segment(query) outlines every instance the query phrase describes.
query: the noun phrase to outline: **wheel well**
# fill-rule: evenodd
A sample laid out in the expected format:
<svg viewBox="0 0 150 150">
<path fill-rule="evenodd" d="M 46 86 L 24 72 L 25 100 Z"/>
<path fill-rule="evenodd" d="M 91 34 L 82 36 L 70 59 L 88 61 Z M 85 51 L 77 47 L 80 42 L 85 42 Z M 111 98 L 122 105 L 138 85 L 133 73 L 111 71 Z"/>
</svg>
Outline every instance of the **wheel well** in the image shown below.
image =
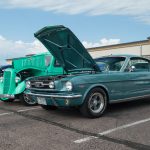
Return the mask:
<svg viewBox="0 0 150 150">
<path fill-rule="evenodd" d="M 106 90 L 107 89 L 102 86 L 95 86 L 97 87 L 93 87 L 90 91 L 96 88 L 101 88 L 101 89 L 105 91 L 103 92 L 105 92 L 107 97 L 107 101 L 109 101 L 109 98 L 108 91 Z"/>
</svg>

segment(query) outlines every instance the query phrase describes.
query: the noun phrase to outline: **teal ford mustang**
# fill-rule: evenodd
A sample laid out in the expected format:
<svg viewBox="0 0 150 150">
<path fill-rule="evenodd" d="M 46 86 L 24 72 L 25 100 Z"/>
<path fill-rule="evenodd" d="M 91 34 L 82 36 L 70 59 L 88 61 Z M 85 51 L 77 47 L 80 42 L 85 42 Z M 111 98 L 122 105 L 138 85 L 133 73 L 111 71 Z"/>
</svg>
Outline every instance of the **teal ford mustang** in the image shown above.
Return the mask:
<svg viewBox="0 0 150 150">
<path fill-rule="evenodd" d="M 58 107 L 70 107 L 74 106 L 78 107 L 83 115 L 89 117 L 93 118 L 100 117 L 105 111 L 109 103 L 115 103 L 133 100 L 150 96 L 150 61 L 144 58 L 138 56 L 124 55 L 112 55 L 105 57 L 93 59 L 81 43 L 73 33 L 67 28 L 63 26 L 49 26 L 51 27 L 46 27 L 35 33 L 35 37 L 37 37 L 45 46 L 62 66 L 64 69 L 64 74 L 56 76 L 49 76 L 35 77 L 31 78 L 26 81 L 26 89 L 25 93 L 31 96 L 36 99 L 41 106 L 45 109 L 55 109 Z"/>
</svg>

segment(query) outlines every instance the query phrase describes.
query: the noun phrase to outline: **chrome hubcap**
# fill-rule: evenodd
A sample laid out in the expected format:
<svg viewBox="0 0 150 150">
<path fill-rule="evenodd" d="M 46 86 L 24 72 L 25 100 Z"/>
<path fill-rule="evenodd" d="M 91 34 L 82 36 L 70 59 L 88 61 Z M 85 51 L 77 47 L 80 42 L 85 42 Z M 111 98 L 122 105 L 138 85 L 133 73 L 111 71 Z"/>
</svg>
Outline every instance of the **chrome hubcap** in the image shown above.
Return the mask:
<svg viewBox="0 0 150 150">
<path fill-rule="evenodd" d="M 94 113 L 98 113 L 102 111 L 104 107 L 104 103 L 105 104 L 103 95 L 100 93 L 93 93 L 90 98 L 89 101 L 89 105 L 88 103 L 90 110 Z"/>
<path fill-rule="evenodd" d="M 29 104 L 31 105 L 36 104 L 36 101 L 27 95 L 25 94 L 23 95 L 24 97 L 24 101 Z"/>
</svg>

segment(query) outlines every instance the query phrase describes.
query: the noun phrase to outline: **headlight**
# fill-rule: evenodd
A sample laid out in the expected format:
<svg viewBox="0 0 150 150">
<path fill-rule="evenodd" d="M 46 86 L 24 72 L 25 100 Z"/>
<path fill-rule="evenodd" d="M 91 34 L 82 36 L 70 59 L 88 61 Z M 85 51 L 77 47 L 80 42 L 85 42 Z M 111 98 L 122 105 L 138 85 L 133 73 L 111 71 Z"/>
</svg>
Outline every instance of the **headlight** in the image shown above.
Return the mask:
<svg viewBox="0 0 150 150">
<path fill-rule="evenodd" d="M 16 83 L 20 82 L 22 80 L 18 77 L 16 77 L 15 80 Z"/>
<path fill-rule="evenodd" d="M 49 84 L 49 88 L 52 89 L 54 89 L 55 85 L 53 81 L 52 80 Z"/>
<path fill-rule="evenodd" d="M 0 82 L 3 82 L 3 77 L 0 77 Z"/>
<path fill-rule="evenodd" d="M 28 81 L 26 83 L 26 88 L 30 88 L 31 87 L 31 83 L 32 82 Z"/>
<path fill-rule="evenodd" d="M 69 80 L 67 83 L 66 81 L 66 87 L 67 91 L 72 91 L 72 87 L 73 89 L 72 84 Z"/>
</svg>

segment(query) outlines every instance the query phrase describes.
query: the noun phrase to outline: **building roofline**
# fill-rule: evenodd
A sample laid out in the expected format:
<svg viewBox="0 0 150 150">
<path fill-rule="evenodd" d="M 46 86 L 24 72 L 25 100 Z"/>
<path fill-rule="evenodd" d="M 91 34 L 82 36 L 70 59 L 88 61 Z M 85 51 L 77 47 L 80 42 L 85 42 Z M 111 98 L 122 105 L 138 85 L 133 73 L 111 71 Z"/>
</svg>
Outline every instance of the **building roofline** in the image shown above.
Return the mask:
<svg viewBox="0 0 150 150">
<path fill-rule="evenodd" d="M 142 41 L 137 41 L 133 42 L 123 43 L 110 45 L 98 47 L 88 48 L 88 51 L 94 51 L 105 50 L 109 50 L 110 48 L 113 49 L 122 48 L 127 46 L 128 44 L 128 47 L 138 46 L 142 45 L 146 45 L 150 44 L 150 40 L 140 40 Z"/>
<path fill-rule="evenodd" d="M 29 57 L 42 55 L 45 54 L 51 54 L 48 52 L 42 52 L 44 53 L 34 54 L 28 54 L 22 57 L 11 58 L 5 59 L 7 61 L 17 59 L 25 58 Z"/>
</svg>

